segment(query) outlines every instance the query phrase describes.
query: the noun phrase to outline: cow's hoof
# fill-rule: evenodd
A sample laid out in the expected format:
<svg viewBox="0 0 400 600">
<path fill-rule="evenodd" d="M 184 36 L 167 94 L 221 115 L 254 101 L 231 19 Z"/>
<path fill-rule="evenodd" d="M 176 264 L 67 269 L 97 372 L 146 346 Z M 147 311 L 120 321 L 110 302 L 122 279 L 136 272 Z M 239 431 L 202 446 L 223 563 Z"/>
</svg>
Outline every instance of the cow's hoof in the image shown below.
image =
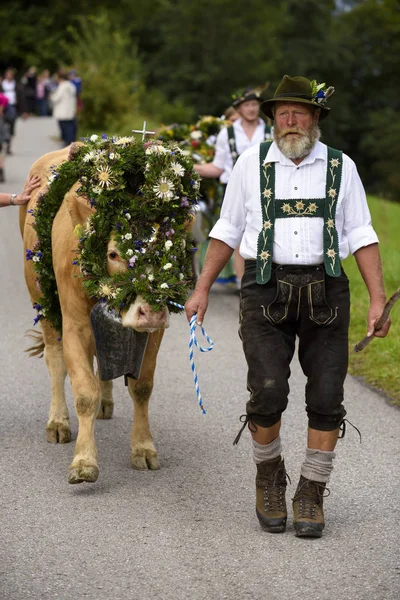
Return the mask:
<svg viewBox="0 0 400 600">
<path fill-rule="evenodd" d="M 103 403 L 103 401 L 102 400 L 101 405 L 99 411 L 97 415 L 97 419 L 111 419 L 113 415 L 114 404 L 112 403 Z"/>
<path fill-rule="evenodd" d="M 132 468 L 136 470 L 156 470 L 160 469 L 160 463 L 156 453 L 155 452 L 149 453 L 151 452 L 142 453 L 144 452 L 136 452 L 131 454 L 131 460 Z"/>
<path fill-rule="evenodd" d="M 55 444 L 58 443 L 62 444 L 71 442 L 71 432 L 68 423 L 64 422 L 53 422 L 46 425 L 46 438 L 47 442 Z"/>
<path fill-rule="evenodd" d="M 70 469 L 68 481 L 71 484 L 76 484 L 84 482 L 93 483 L 98 479 L 99 471 L 98 467 L 94 466 L 79 466 L 81 467 L 72 468 Z"/>
</svg>

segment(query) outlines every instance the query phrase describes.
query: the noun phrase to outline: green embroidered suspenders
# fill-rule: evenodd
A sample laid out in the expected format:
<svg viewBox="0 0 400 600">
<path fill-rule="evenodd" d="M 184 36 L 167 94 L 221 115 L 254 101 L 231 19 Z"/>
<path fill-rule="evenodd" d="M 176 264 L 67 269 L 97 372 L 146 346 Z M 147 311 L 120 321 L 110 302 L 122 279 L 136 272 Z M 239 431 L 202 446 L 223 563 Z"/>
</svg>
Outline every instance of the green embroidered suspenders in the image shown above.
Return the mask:
<svg viewBox="0 0 400 600">
<path fill-rule="evenodd" d="M 337 201 L 340 189 L 342 170 L 342 152 L 328 147 L 328 161 L 326 181 L 326 193 L 325 198 L 309 199 L 280 199 L 275 202 L 275 166 L 270 163 L 264 164 L 268 151 L 272 142 L 262 142 L 260 146 L 260 182 L 262 217 L 263 227 L 258 237 L 257 256 L 257 283 L 263 284 L 269 281 L 271 274 L 275 219 L 293 217 L 319 217 L 324 219 L 323 237 L 324 264 L 326 273 L 333 277 L 338 277 L 341 271 L 337 231 L 335 225 L 335 218 Z"/>
<path fill-rule="evenodd" d="M 237 151 L 234 130 L 232 125 L 227 128 L 228 138 L 228 142 L 233 162 L 233 166 L 234 166 L 239 156 Z M 265 122 L 264 133 L 264 140 L 267 140 L 271 138 L 271 127 Z"/>
</svg>

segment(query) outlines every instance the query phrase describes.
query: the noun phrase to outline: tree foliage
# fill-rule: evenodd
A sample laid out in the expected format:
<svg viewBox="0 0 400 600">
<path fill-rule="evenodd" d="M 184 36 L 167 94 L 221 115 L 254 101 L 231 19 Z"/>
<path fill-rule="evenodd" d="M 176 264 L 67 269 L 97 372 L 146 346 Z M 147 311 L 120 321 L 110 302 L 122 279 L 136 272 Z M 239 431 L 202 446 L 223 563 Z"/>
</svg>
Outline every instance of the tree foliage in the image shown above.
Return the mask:
<svg viewBox="0 0 400 600">
<path fill-rule="evenodd" d="M 270 82 L 266 95 L 271 95 L 283 74 L 304 75 L 336 87 L 336 92 L 330 101 L 331 115 L 323 124 L 324 141 L 347 152 L 356 162 L 363 180 L 369 189 L 400 201 L 400 184 L 395 167 L 397 140 L 395 134 L 399 129 L 399 70 L 397 64 L 400 47 L 400 14 L 398 0 L 281 0 L 238 0 L 234 3 L 227 0 L 137 0 L 97 0 L 69 0 L 67 8 L 63 0 L 55 0 L 45 8 L 38 0 L 16 0 L 0 8 L 1 64 L 3 68 L 13 63 L 20 71 L 33 64 L 55 70 L 58 66 L 73 64 L 78 67 L 85 84 L 87 128 L 125 126 L 121 121 L 123 115 L 137 111 L 159 122 L 188 121 L 205 114 L 219 115 L 230 103 L 232 93 L 246 86 Z"/>
</svg>

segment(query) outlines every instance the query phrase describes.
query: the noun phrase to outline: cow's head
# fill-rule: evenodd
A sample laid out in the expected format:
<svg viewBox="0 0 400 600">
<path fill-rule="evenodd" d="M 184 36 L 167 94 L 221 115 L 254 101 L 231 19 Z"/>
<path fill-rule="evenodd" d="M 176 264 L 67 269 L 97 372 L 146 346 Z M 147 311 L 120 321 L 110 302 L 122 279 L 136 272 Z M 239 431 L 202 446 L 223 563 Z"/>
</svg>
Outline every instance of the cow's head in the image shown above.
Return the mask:
<svg viewBox="0 0 400 600">
<path fill-rule="evenodd" d="M 189 232 L 193 207 L 197 200 L 199 181 L 190 156 L 176 144 L 162 145 L 159 141 L 146 146 L 131 137 L 109 138 L 105 134 L 100 138 L 94 133 L 73 159 L 79 167 L 80 187 L 75 189 L 75 202 L 79 205 L 76 232 L 79 242 L 77 252 L 79 256 L 77 263 L 84 277 L 83 287 L 91 298 L 105 299 L 107 306 L 121 314 L 123 326 L 134 328 L 139 331 L 152 331 L 167 327 L 169 311 L 176 312 L 184 302 L 193 284 L 192 253 L 195 249 Z"/>
<path fill-rule="evenodd" d="M 160 329 L 164 329 L 169 327 L 169 311 L 165 306 L 156 311 L 145 301 L 140 296 L 136 296 L 135 300 L 129 305 L 121 311 L 122 321 L 123 326 L 133 328 L 138 331 L 146 331 L 151 332 Z M 82 197 L 77 194 L 77 185 L 66 195 L 66 199 L 69 211 L 74 227 L 79 224 L 83 227 L 87 227 L 88 221 L 95 209 L 88 207 L 87 199 Z M 111 276 L 119 272 L 126 272 L 128 269 L 127 261 L 122 258 L 115 242 L 112 238 L 108 241 L 107 248 L 107 272 Z"/>
<path fill-rule="evenodd" d="M 169 327 L 169 313 L 167 307 L 163 307 L 156 311 L 141 297 L 137 296 L 133 303 L 125 309 L 121 311 L 123 326 L 133 328 L 138 331 L 147 331 L 151 332 L 160 329 L 164 329 Z M 119 272 L 126 272 L 128 268 L 127 262 L 121 257 L 115 241 L 112 239 L 108 242 L 107 251 L 107 271 L 111 276 Z"/>
</svg>

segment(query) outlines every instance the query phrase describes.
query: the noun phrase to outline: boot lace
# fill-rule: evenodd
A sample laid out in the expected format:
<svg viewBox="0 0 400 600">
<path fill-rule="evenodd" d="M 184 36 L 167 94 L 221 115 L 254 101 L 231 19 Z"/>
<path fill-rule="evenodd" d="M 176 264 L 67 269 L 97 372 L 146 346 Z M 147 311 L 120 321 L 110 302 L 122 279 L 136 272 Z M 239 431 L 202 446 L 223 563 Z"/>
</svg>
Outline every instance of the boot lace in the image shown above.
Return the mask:
<svg viewBox="0 0 400 600">
<path fill-rule="evenodd" d="M 294 500 L 299 502 L 298 509 L 299 507 L 299 518 L 314 519 L 316 518 L 317 507 L 323 504 L 323 497 L 328 497 L 330 494 L 330 490 L 323 485 L 317 482 L 304 481 L 303 483 L 296 493 Z"/>
<path fill-rule="evenodd" d="M 285 469 L 280 467 L 274 472 L 266 474 L 262 477 L 261 485 L 264 487 L 264 507 L 267 512 L 278 511 L 285 512 L 285 493 L 287 484 L 286 481 L 287 478 L 291 484 L 290 478 Z"/>
</svg>

